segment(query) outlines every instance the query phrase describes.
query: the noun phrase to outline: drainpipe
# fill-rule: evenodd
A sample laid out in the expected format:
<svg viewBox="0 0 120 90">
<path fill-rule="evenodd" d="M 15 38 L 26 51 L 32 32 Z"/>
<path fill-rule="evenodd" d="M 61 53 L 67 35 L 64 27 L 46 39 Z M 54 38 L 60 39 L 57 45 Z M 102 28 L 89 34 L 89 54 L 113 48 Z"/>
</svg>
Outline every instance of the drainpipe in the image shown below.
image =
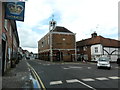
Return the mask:
<svg viewBox="0 0 120 90">
<path fill-rule="evenodd" d="M 51 41 L 52 34 L 51 36 L 52 32 L 51 27 L 52 26 L 52 22 L 50 20 L 49 25 L 50 25 L 49 28 L 49 40 L 50 44 L 49 42 L 50 46 L 49 49 L 50 47 L 50 60 L 52 63 L 52 39 Z"/>
<path fill-rule="evenodd" d="M 12 52 L 11 63 L 11 67 L 13 67 L 13 63 L 12 58 L 13 60 L 13 32 L 14 32 L 12 27 Z"/>
<path fill-rule="evenodd" d="M 74 34 L 75 36 L 75 61 L 77 61 L 77 55 L 76 44 L 76 33 Z"/>
</svg>

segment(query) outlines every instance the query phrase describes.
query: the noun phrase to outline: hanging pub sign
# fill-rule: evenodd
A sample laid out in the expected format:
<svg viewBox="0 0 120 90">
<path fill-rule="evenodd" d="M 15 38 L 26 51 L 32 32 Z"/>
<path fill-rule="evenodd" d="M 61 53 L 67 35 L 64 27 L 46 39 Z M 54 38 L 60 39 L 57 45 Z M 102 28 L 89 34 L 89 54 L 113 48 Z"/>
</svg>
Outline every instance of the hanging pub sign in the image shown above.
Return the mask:
<svg viewBox="0 0 120 90">
<path fill-rule="evenodd" d="M 17 20 L 20 21 L 24 21 L 24 16 L 25 6 L 25 2 L 7 2 L 6 4 L 5 17 L 7 19 Z"/>
</svg>

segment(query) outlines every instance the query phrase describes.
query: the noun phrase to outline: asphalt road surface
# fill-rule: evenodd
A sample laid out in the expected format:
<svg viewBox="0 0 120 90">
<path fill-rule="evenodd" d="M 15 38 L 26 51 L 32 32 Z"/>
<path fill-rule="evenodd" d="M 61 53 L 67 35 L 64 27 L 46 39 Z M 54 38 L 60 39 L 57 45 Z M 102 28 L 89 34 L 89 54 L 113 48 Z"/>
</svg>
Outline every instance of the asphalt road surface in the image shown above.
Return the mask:
<svg viewBox="0 0 120 90">
<path fill-rule="evenodd" d="M 119 86 L 118 87 L 119 83 L 120 77 L 118 73 L 120 69 L 116 63 L 111 63 L 112 68 L 109 70 L 104 68 L 98 69 L 97 68 L 96 63 L 92 63 L 90 62 L 86 63 L 78 62 L 66 62 L 62 63 L 58 62 L 50 62 L 38 60 L 27 60 L 27 61 L 35 70 L 40 78 L 45 89 L 50 88 L 80 88 L 93 90 L 104 89 L 116 89 L 118 90 Z"/>
</svg>

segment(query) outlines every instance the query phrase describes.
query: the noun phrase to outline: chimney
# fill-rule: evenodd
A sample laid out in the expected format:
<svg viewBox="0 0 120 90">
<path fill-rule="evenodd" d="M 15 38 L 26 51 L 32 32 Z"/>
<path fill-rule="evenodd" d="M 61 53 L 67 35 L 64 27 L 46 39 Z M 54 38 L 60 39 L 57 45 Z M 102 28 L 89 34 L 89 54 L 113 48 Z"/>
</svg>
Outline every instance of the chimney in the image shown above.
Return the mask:
<svg viewBox="0 0 120 90">
<path fill-rule="evenodd" d="M 91 34 L 92 39 L 93 38 L 97 36 L 97 33 L 95 32 Z"/>
</svg>

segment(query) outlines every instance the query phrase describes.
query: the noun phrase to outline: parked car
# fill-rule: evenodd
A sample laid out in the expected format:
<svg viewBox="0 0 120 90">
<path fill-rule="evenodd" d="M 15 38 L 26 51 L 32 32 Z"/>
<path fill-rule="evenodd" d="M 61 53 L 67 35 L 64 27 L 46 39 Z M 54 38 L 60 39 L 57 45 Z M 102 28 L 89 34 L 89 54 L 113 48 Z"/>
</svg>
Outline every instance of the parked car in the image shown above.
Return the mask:
<svg viewBox="0 0 120 90">
<path fill-rule="evenodd" d="M 26 57 L 26 59 L 30 59 L 30 57 Z"/>
<path fill-rule="evenodd" d="M 97 62 L 97 66 L 98 68 L 103 67 L 108 68 L 110 70 L 111 69 L 110 60 L 108 57 L 100 57 Z"/>
</svg>

